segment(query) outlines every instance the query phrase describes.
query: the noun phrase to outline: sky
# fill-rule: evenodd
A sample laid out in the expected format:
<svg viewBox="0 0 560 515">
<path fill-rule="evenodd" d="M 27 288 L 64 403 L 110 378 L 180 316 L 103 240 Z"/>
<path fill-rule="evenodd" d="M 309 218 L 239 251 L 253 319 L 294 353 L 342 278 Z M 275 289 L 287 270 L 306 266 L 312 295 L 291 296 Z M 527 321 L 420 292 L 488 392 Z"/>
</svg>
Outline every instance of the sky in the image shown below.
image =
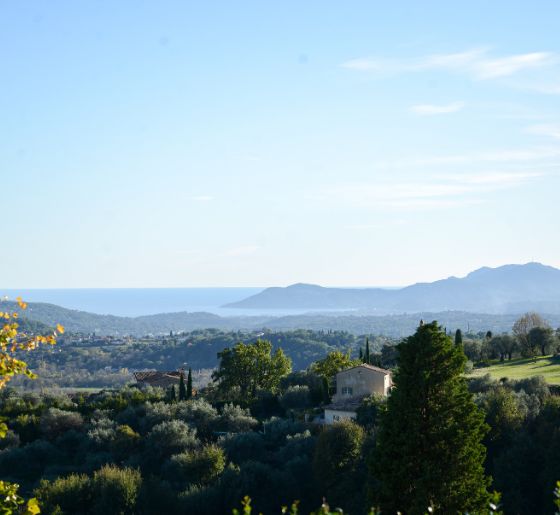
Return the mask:
<svg viewBox="0 0 560 515">
<path fill-rule="evenodd" d="M 536 261 L 560 267 L 558 232 L 560 179 L 560 3 L 556 1 L 383 2 L 375 1 L 320 2 L 182 1 L 7 1 L 0 3 L 0 188 L 3 246 L 0 256 L 0 287 L 13 288 L 268 286 L 305 282 L 333 286 L 396 286 L 465 274 L 479 267 Z"/>
</svg>

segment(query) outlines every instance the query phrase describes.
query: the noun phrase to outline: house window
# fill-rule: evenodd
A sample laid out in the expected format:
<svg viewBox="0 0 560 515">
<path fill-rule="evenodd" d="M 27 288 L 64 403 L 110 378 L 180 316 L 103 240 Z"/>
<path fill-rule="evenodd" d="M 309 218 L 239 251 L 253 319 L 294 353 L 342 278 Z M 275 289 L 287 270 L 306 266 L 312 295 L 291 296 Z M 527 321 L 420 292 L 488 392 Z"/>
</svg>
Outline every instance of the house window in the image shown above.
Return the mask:
<svg viewBox="0 0 560 515">
<path fill-rule="evenodd" d="M 351 395 L 353 394 L 353 390 L 352 387 L 342 387 L 341 392 L 342 395 Z"/>
</svg>

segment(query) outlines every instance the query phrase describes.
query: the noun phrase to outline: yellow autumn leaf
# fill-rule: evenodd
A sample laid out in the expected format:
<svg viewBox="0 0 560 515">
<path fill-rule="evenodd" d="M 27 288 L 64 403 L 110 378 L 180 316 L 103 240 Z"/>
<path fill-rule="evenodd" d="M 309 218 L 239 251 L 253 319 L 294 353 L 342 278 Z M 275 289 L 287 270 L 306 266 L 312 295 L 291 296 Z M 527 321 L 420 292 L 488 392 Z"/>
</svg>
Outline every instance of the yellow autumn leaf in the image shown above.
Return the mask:
<svg viewBox="0 0 560 515">
<path fill-rule="evenodd" d="M 61 334 L 64 334 L 65 330 L 63 326 L 61 324 L 57 324 L 56 327 L 57 332 Z"/>
<path fill-rule="evenodd" d="M 28 500 L 26 508 L 29 515 L 36 515 L 40 513 L 41 511 L 38 502 L 36 498 L 32 498 Z"/>
</svg>

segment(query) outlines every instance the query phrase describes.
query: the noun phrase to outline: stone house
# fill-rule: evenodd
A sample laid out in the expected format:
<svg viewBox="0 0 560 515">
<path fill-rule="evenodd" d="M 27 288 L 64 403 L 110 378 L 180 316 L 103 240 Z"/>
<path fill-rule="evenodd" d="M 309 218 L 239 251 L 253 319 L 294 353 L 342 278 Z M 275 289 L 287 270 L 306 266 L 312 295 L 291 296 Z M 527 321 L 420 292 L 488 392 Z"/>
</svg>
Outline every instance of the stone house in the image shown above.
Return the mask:
<svg viewBox="0 0 560 515">
<path fill-rule="evenodd" d="M 336 393 L 333 395 L 331 404 L 325 407 L 324 415 L 325 423 L 330 424 L 343 420 L 356 418 L 356 411 L 364 398 L 375 394 L 381 396 L 387 396 L 392 386 L 391 376 L 391 372 L 387 370 L 367 364 L 361 364 L 342 371 L 336 374 Z"/>
</svg>

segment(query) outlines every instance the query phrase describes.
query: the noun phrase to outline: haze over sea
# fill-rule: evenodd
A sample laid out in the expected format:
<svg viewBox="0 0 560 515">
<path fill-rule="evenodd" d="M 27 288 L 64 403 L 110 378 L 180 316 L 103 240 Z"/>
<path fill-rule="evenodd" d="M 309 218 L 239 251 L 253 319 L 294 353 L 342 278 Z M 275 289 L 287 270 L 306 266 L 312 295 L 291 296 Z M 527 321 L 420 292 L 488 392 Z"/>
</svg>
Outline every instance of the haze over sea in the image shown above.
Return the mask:
<svg viewBox="0 0 560 515">
<path fill-rule="evenodd" d="M 225 304 L 236 302 L 263 291 L 265 287 L 209 287 L 187 288 L 110 288 L 4 289 L 0 287 L 0 299 L 6 297 L 10 300 L 20 297 L 27 302 L 38 302 L 54 304 L 66 308 L 100 314 L 132 317 L 165 313 L 182 312 L 207 312 L 222 316 L 256 316 L 260 315 L 273 316 L 293 315 L 312 312 L 340 312 L 353 310 L 296 308 L 292 309 L 224 308 Z"/>
<path fill-rule="evenodd" d="M 191 312 L 208 312 L 224 316 L 269 314 L 267 315 L 295 313 L 301 310 L 251 310 L 221 308 L 224 304 L 241 300 L 251 295 L 258 293 L 264 289 L 255 287 L 230 287 L 226 288 L 210 287 L 208 288 L 87 288 L 65 289 L 4 289 L 0 291 L 1 295 L 7 295 L 11 300 L 20 295 L 26 302 L 42 302 L 55 304 L 66 308 L 80 310 L 100 314 L 108 314 L 120 316 L 137 316 L 184 311 Z"/>
</svg>

